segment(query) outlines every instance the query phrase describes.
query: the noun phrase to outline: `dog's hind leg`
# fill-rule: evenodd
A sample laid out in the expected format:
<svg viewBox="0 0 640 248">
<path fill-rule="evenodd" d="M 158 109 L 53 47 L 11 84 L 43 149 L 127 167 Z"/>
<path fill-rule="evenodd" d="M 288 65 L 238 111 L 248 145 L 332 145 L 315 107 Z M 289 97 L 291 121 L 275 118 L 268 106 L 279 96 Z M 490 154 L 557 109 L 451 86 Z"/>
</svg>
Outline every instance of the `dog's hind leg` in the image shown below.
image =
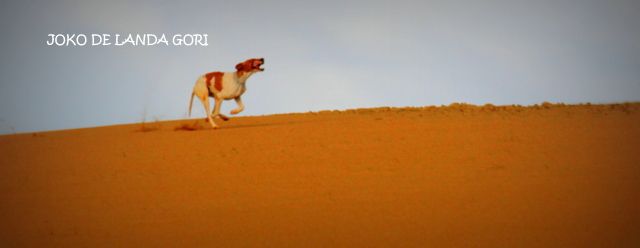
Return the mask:
<svg viewBox="0 0 640 248">
<path fill-rule="evenodd" d="M 197 80 L 192 93 L 192 99 L 194 95 L 201 101 L 203 105 L 205 110 L 205 114 L 207 115 L 207 119 L 213 128 L 217 128 L 218 127 L 214 121 L 211 115 L 209 99 L 209 95 L 210 93 L 208 88 L 207 87 L 204 76 L 202 77 Z M 191 108 L 191 100 L 190 102 L 190 110 Z"/>
<path fill-rule="evenodd" d="M 217 124 L 213 121 L 212 116 L 210 111 L 210 107 L 208 95 L 200 98 L 203 104 L 205 109 L 205 113 L 207 114 L 207 118 L 213 128 L 216 129 L 218 128 Z"/>
</svg>

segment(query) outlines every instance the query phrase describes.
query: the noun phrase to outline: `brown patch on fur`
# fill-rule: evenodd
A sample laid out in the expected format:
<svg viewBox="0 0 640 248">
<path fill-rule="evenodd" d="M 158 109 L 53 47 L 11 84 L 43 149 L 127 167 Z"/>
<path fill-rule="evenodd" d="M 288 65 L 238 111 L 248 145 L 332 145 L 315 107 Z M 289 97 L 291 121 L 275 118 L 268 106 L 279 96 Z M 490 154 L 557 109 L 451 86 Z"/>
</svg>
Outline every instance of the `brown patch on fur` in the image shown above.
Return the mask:
<svg viewBox="0 0 640 248">
<path fill-rule="evenodd" d="M 247 61 L 243 62 L 242 62 L 236 65 L 235 67 L 238 72 L 248 71 Z"/>
<path fill-rule="evenodd" d="M 212 83 L 211 82 L 212 77 L 214 80 L 214 86 L 216 90 L 221 91 L 222 89 L 222 78 L 224 73 L 220 72 L 212 72 L 205 74 L 207 86 L 210 87 Z"/>
<path fill-rule="evenodd" d="M 236 73 L 238 77 L 240 77 L 246 72 L 250 72 L 257 69 L 261 70 L 259 66 L 263 64 L 263 59 L 249 59 L 245 61 L 237 64 L 235 67 L 237 71 Z"/>
<path fill-rule="evenodd" d="M 241 77 L 244 73 L 249 71 L 247 61 L 237 64 L 235 68 L 236 68 L 237 72 L 236 71 L 237 77 Z"/>
</svg>

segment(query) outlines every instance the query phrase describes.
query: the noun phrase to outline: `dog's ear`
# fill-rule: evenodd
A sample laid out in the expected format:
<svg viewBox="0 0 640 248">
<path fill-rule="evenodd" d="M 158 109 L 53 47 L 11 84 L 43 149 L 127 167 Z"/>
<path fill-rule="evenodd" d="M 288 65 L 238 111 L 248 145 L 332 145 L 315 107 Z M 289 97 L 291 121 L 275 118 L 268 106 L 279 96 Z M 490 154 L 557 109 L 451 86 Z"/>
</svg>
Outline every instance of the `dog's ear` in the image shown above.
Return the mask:
<svg viewBox="0 0 640 248">
<path fill-rule="evenodd" d="M 237 64 L 235 67 L 237 71 L 241 71 L 244 66 L 244 62 Z"/>
</svg>

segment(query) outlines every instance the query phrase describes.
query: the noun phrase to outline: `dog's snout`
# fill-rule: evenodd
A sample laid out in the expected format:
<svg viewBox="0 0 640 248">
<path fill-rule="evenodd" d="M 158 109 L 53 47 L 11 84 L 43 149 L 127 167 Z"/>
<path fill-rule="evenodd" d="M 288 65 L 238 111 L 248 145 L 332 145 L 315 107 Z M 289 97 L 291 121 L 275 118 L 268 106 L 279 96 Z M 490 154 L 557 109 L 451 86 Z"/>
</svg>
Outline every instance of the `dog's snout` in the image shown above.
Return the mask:
<svg viewBox="0 0 640 248">
<path fill-rule="evenodd" d="M 260 58 L 260 60 L 263 64 L 264 62 L 264 58 Z"/>
</svg>

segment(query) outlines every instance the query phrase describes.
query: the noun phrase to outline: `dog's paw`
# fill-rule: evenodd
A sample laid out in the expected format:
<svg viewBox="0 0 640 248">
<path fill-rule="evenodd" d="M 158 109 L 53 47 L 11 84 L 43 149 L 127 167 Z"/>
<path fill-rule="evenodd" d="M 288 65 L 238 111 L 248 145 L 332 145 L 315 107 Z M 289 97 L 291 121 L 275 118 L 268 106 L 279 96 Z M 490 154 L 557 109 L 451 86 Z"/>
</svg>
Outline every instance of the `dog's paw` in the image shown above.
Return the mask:
<svg viewBox="0 0 640 248">
<path fill-rule="evenodd" d="M 235 115 L 239 113 L 241 111 L 238 111 L 234 109 L 235 110 L 231 110 L 230 113 L 231 115 Z"/>
<path fill-rule="evenodd" d="M 221 114 L 217 116 L 222 119 L 223 121 L 227 121 L 230 119 L 228 117 Z"/>
</svg>

